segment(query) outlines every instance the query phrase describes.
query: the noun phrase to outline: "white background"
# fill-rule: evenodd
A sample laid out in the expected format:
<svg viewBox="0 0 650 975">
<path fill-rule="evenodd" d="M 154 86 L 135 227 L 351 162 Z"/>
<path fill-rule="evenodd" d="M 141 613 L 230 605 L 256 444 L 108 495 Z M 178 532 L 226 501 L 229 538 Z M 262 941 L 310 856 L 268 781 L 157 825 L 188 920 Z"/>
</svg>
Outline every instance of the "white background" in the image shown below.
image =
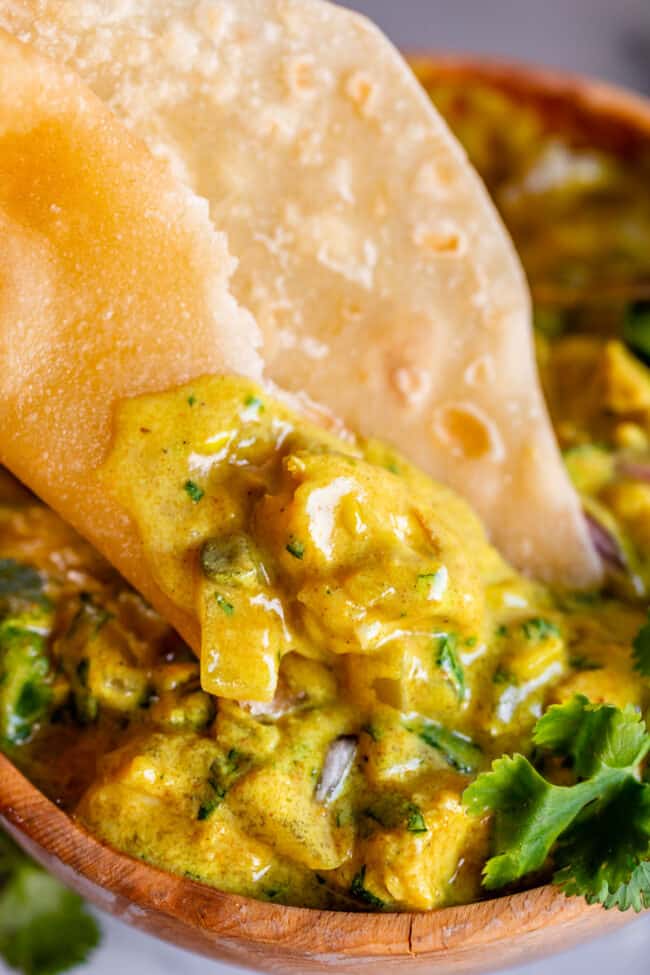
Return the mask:
<svg viewBox="0 0 650 975">
<path fill-rule="evenodd" d="M 477 52 L 551 65 L 606 78 L 650 94 L 650 0 L 355 0 L 347 0 L 347 4 L 375 19 L 399 45 L 408 48 Z M 212 963 L 180 951 L 130 929 L 115 920 L 102 918 L 104 942 L 89 964 L 78 970 L 79 975 L 226 975 L 240 970 Z M 510 970 L 515 975 L 595 975 L 616 972 L 625 975 L 650 975 L 650 917 L 644 917 L 617 934 L 599 940 L 548 961 Z"/>
</svg>

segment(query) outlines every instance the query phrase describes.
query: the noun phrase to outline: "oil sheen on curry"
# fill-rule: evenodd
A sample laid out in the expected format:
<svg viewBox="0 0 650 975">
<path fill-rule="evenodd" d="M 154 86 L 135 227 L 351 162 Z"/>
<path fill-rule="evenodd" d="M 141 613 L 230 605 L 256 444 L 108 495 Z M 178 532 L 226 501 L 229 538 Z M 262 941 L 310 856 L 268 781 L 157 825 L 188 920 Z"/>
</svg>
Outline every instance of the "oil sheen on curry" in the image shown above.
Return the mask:
<svg viewBox="0 0 650 975">
<path fill-rule="evenodd" d="M 650 575 L 650 373 L 643 358 L 645 306 L 619 299 L 614 309 L 567 308 L 564 300 L 539 310 L 538 357 L 559 439 L 610 576 L 603 592 L 564 593 L 523 578 L 489 544 L 480 522 L 463 500 L 412 467 L 391 447 L 332 434 L 303 420 L 284 403 L 243 379 L 215 377 L 122 404 L 103 476 L 138 526 L 156 582 L 178 605 L 199 615 L 202 632 L 200 660 L 116 573 L 56 516 L 7 478 L 0 487 L 0 737 L 4 751 L 41 788 L 98 837 L 131 855 L 220 889 L 287 904 L 355 910 L 424 910 L 482 897 L 481 872 L 490 851 L 490 817 L 471 815 L 461 798 L 467 787 L 498 756 L 516 751 L 533 757 L 532 727 L 549 706 L 583 695 L 593 702 L 647 709 L 647 681 L 634 670 L 631 645 L 644 621 Z M 600 232 L 586 214 L 585 227 L 593 226 L 593 251 L 582 227 L 580 266 L 603 260 Z M 481 108 L 474 121 L 466 98 L 458 123 L 469 144 L 491 116 Z M 566 163 L 562 193 L 584 192 L 584 165 L 576 172 Z M 634 261 L 616 267 L 617 281 L 631 280 L 639 271 Z M 546 256 L 553 269 L 553 241 L 539 224 Z M 544 769 L 560 783 L 571 779 L 570 769 Z M 557 257 L 566 262 L 570 219 Z M 539 165 L 529 139 L 530 167 Z M 453 107 L 447 86 L 439 100 Z M 533 227 L 539 215 L 528 201 Z M 495 109 L 494 130 L 504 132 Z M 538 133 L 539 154 L 548 146 Z"/>
</svg>

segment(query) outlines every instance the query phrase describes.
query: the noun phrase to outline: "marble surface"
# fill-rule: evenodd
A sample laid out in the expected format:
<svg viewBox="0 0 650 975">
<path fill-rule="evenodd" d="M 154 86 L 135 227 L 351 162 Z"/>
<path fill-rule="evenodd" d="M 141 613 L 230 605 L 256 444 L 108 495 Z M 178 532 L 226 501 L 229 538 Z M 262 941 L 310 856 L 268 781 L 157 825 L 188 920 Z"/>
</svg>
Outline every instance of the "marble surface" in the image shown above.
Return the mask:
<svg viewBox="0 0 650 975">
<path fill-rule="evenodd" d="M 398 44 L 410 49 L 429 49 L 476 52 L 546 64 L 606 78 L 650 94 L 650 0 L 355 0 L 346 3 L 375 19 Z M 213 963 L 174 948 L 131 929 L 114 920 L 102 917 L 103 944 L 88 964 L 78 969 L 78 975 L 226 975 L 244 970 Z M 621 931 L 545 961 L 509 971 L 515 975 L 596 975 L 617 971 L 630 975 L 648 975 L 650 950 L 650 917 L 643 917 Z"/>
</svg>

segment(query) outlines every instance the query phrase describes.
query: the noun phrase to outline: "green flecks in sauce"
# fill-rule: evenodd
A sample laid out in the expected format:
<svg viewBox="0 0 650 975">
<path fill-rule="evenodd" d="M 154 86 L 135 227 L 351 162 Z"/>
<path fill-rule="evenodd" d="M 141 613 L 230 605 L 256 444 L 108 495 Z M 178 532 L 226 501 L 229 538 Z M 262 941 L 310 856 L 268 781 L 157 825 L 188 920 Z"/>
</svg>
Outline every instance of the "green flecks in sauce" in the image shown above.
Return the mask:
<svg viewBox="0 0 650 975">
<path fill-rule="evenodd" d="M 304 545 L 299 539 L 291 539 L 286 546 L 286 551 L 296 559 L 300 560 L 304 559 L 305 549 Z"/>
<path fill-rule="evenodd" d="M 205 493 L 203 489 L 192 480 L 187 479 L 184 484 L 184 490 L 192 502 L 196 504 L 201 501 Z"/>
</svg>

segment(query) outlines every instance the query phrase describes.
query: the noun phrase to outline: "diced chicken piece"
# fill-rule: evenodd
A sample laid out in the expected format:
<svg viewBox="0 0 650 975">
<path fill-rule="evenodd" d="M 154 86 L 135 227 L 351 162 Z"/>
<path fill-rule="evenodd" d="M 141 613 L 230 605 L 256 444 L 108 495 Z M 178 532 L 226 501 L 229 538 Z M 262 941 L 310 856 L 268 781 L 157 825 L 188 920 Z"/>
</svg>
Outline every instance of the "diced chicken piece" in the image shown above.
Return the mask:
<svg viewBox="0 0 650 975">
<path fill-rule="evenodd" d="M 445 788 L 427 799 L 415 796 L 427 829 L 416 833 L 403 828 L 379 831 L 367 841 L 362 853 L 366 867 L 365 881 L 371 890 L 386 891 L 386 901 L 404 909 L 427 910 L 454 902 L 459 898 L 454 888 L 455 879 L 465 862 L 476 865 L 468 889 L 463 889 L 463 899 L 475 897 L 480 889 L 480 863 L 485 853 L 487 841 L 487 824 L 479 821 L 469 815 L 462 804 L 460 792 Z M 468 878 L 465 874 L 462 885 L 467 888 Z"/>
</svg>

